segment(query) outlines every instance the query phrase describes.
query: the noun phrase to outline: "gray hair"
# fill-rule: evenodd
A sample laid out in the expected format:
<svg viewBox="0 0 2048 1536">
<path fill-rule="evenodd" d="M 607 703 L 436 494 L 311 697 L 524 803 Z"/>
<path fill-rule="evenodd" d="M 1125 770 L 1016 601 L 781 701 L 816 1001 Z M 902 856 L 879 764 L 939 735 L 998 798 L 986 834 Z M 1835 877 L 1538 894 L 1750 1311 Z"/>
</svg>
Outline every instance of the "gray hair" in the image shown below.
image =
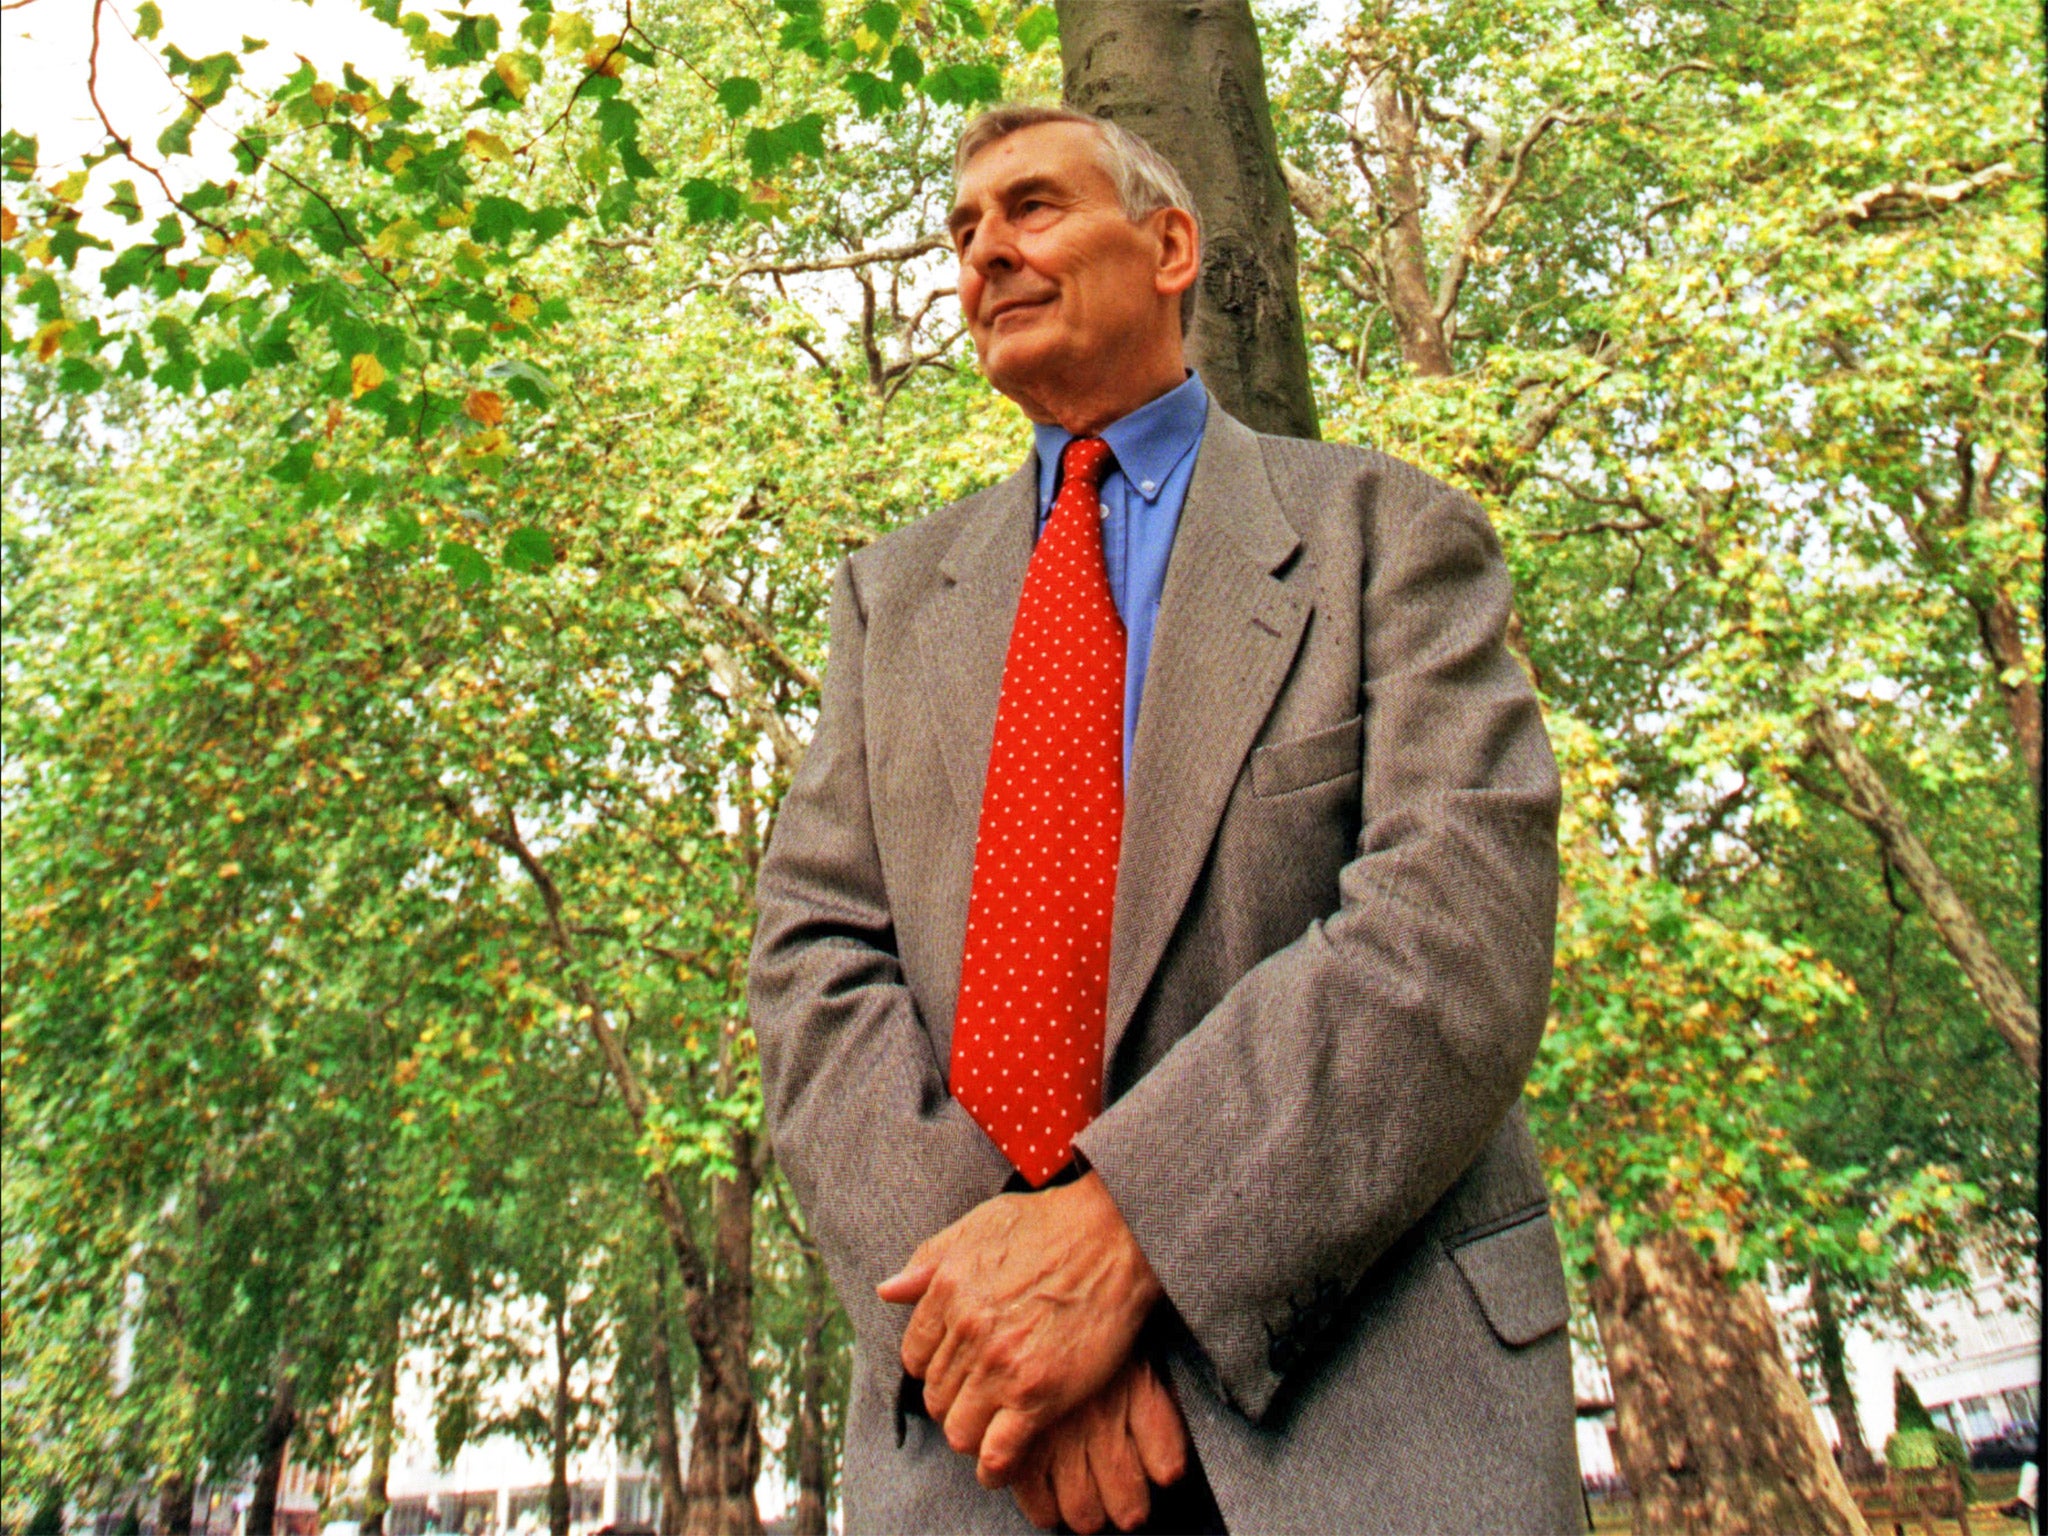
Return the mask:
<svg viewBox="0 0 2048 1536">
<path fill-rule="evenodd" d="M 1184 210 L 1195 224 L 1198 271 L 1202 247 L 1201 219 L 1187 185 L 1173 165 L 1144 139 L 1111 120 L 1060 105 L 1001 104 L 982 113 L 965 126 L 957 145 L 953 164 L 956 184 L 967 163 L 985 148 L 1017 131 L 1044 123 L 1075 122 L 1094 129 L 1100 165 L 1113 183 L 1121 211 L 1133 224 L 1166 207 Z M 1191 285 L 1181 296 L 1180 325 L 1184 335 L 1191 323 L 1199 285 Z"/>
</svg>

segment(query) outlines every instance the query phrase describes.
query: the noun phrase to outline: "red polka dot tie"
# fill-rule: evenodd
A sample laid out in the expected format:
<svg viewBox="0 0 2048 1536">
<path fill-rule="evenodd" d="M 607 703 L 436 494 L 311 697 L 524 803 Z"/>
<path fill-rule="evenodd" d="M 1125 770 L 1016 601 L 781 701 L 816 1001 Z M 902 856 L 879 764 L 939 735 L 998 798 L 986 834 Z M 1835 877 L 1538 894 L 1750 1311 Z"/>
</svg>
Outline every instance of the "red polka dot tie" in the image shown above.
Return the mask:
<svg viewBox="0 0 2048 1536">
<path fill-rule="evenodd" d="M 949 1071 L 951 1092 L 1033 1187 L 1039 1187 L 1070 1160 L 1070 1141 L 1100 1110 L 1110 942 L 1123 809 L 1123 711 L 1127 638 L 1109 589 L 1100 528 L 1099 486 L 1114 461 L 1105 441 L 1085 437 L 1064 451 L 1062 485 L 1030 562 L 1006 656 L 972 876 L 962 976 Z"/>
</svg>

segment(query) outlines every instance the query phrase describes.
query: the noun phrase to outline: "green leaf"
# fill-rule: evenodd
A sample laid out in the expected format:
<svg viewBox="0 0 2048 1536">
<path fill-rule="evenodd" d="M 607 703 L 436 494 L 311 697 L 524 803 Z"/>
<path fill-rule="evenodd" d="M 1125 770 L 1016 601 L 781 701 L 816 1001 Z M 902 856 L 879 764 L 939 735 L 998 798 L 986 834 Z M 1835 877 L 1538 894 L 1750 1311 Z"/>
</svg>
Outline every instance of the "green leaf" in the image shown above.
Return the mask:
<svg viewBox="0 0 2048 1536">
<path fill-rule="evenodd" d="M 115 213 L 130 225 L 140 222 L 142 210 L 134 183 L 129 180 L 116 181 L 113 188 L 114 195 L 105 206 L 107 211 Z"/>
<path fill-rule="evenodd" d="M 1001 92 L 1001 73 L 995 66 L 986 64 L 951 64 L 932 71 L 923 77 L 921 88 L 930 99 L 937 103 L 967 106 L 977 102 L 997 100 Z"/>
<path fill-rule="evenodd" d="M 638 108 L 626 100 L 616 99 L 605 102 L 596 113 L 602 139 L 610 143 L 629 142 L 635 138 L 641 118 Z"/>
<path fill-rule="evenodd" d="M 385 508 L 382 528 L 376 537 L 379 543 L 392 552 L 400 552 L 422 541 L 426 535 L 418 518 L 409 508 L 394 506 Z"/>
<path fill-rule="evenodd" d="M 873 118 L 901 108 L 904 98 L 902 87 L 866 71 L 851 71 L 842 78 L 841 84 L 853 97 L 862 118 Z"/>
<path fill-rule="evenodd" d="M 988 37 L 988 27 L 977 6 L 970 0 L 940 0 L 940 13 L 943 18 L 950 19 L 954 26 L 965 35 L 976 38 Z"/>
<path fill-rule="evenodd" d="M 160 154 L 168 157 L 189 154 L 191 147 L 191 132 L 199 117 L 198 109 L 188 106 L 157 138 L 156 147 Z"/>
<path fill-rule="evenodd" d="M 65 357 L 59 367 L 58 384 L 61 391 L 72 393 L 89 393 L 101 387 L 102 377 L 100 369 L 86 359 L 75 357 Z"/>
<path fill-rule="evenodd" d="M 482 243 L 503 244 L 531 225 L 531 213 L 524 205 L 511 198 L 488 195 L 477 199 L 470 229 L 472 239 Z"/>
<path fill-rule="evenodd" d="M 0 172 L 6 180 L 20 181 L 31 179 L 38 170 L 38 140 L 8 128 L 0 131 Z"/>
<path fill-rule="evenodd" d="M 823 133 L 826 119 L 819 113 L 806 113 L 784 125 L 781 131 L 798 152 L 821 159 L 825 153 Z"/>
<path fill-rule="evenodd" d="M 743 198 L 738 190 L 727 184 L 699 176 L 684 182 L 681 188 L 688 218 L 694 223 L 708 223 L 737 219 L 743 211 Z"/>
<path fill-rule="evenodd" d="M 908 44 L 898 44 L 889 54 L 889 67 L 891 78 L 899 84 L 907 86 L 914 86 L 922 79 L 924 72 L 923 62 L 917 51 Z"/>
<path fill-rule="evenodd" d="M 545 406 L 557 387 L 547 374 L 533 364 L 522 359 L 505 359 L 490 365 L 485 371 L 486 377 L 504 382 L 508 393 L 521 402 L 537 406 Z"/>
<path fill-rule="evenodd" d="M 198 371 L 196 361 L 189 355 L 172 357 L 159 366 L 151 375 L 152 380 L 164 389 L 172 393 L 182 395 L 189 394 Z"/>
<path fill-rule="evenodd" d="M 794 147 L 779 129 L 757 128 L 748 132 L 743 142 L 743 152 L 751 170 L 757 178 L 767 177 L 793 156 Z"/>
<path fill-rule="evenodd" d="M 282 458 L 267 471 L 268 477 L 282 484 L 297 485 L 305 483 L 313 468 L 314 445 L 309 441 L 301 441 L 293 444 Z"/>
<path fill-rule="evenodd" d="M 1058 35 L 1058 19 L 1053 6 L 1045 4 L 1034 4 L 1019 16 L 1015 24 L 1015 31 L 1019 44 L 1028 52 L 1033 52 Z"/>
<path fill-rule="evenodd" d="M 512 570 L 526 572 L 545 570 L 555 561 L 555 552 L 548 534 L 538 527 L 524 526 L 513 531 L 506 539 L 503 550 L 503 563 Z"/>
<path fill-rule="evenodd" d="M 201 370 L 201 381 L 209 393 L 235 387 L 245 382 L 251 377 L 253 369 L 248 359 L 239 354 L 223 352 L 209 359 Z"/>
<path fill-rule="evenodd" d="M 859 12 L 857 25 L 871 33 L 883 44 L 893 39 L 900 23 L 901 13 L 898 7 L 887 0 L 874 0 Z"/>
<path fill-rule="evenodd" d="M 300 67 L 284 80 L 271 97 L 272 101 L 281 102 L 308 91 L 318 81 L 318 74 L 312 63 L 301 56 Z"/>
<path fill-rule="evenodd" d="M 468 589 L 489 581 L 491 574 L 491 565 L 487 558 L 471 545 L 465 542 L 451 539 L 442 543 L 437 553 L 440 563 L 449 569 L 459 589 Z"/>
<path fill-rule="evenodd" d="M 135 33 L 138 38 L 145 40 L 156 37 L 161 30 L 162 20 L 160 9 L 154 0 L 145 0 L 137 9 Z"/>
<path fill-rule="evenodd" d="M 816 9 L 802 9 L 791 14 L 778 33 L 777 46 L 783 50 L 801 52 L 822 63 L 830 57 L 830 45 L 825 34 L 822 12 Z M 779 8 L 789 11 L 791 7 L 779 5 Z"/>
<path fill-rule="evenodd" d="M 726 79 L 717 86 L 715 94 L 719 103 L 730 118 L 737 119 L 760 103 L 764 94 L 758 80 L 745 76 L 734 76 Z"/>
</svg>

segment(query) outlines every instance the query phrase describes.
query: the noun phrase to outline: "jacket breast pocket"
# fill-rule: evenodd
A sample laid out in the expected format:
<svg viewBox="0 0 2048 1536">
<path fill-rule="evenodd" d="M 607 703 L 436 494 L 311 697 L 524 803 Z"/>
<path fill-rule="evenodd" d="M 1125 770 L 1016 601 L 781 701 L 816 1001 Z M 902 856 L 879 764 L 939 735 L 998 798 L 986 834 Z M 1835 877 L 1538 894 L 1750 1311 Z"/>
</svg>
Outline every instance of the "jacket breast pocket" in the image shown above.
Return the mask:
<svg viewBox="0 0 2048 1536">
<path fill-rule="evenodd" d="M 1569 1304 L 1556 1234 L 1546 1206 L 1537 1208 L 1503 1226 L 1445 1240 L 1449 1256 L 1472 1292 L 1491 1329 L 1504 1344 L 1518 1349 L 1564 1327 L 1569 1319 Z"/>
<path fill-rule="evenodd" d="M 1361 767 L 1362 716 L 1355 716 L 1339 724 L 1296 739 L 1268 744 L 1256 749 L 1251 756 L 1252 788 L 1259 797 L 1275 797 L 1359 773 Z"/>
</svg>

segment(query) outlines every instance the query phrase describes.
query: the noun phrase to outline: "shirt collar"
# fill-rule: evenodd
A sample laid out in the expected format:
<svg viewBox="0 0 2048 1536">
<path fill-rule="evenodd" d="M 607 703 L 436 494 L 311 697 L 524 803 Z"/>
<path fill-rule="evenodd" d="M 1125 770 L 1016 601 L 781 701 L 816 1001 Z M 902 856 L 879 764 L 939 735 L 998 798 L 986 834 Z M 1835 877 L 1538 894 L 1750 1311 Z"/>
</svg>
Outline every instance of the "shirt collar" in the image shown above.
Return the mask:
<svg viewBox="0 0 2048 1536">
<path fill-rule="evenodd" d="M 1179 385 L 1103 429 L 1100 435 L 1109 445 L 1130 490 L 1149 504 L 1156 501 L 1171 474 L 1200 440 L 1206 421 L 1208 396 L 1198 374 L 1190 370 L 1188 377 Z M 1035 424 L 1033 429 L 1039 467 L 1038 482 L 1041 508 L 1051 502 L 1061 454 L 1074 435 L 1056 424 Z"/>
</svg>

